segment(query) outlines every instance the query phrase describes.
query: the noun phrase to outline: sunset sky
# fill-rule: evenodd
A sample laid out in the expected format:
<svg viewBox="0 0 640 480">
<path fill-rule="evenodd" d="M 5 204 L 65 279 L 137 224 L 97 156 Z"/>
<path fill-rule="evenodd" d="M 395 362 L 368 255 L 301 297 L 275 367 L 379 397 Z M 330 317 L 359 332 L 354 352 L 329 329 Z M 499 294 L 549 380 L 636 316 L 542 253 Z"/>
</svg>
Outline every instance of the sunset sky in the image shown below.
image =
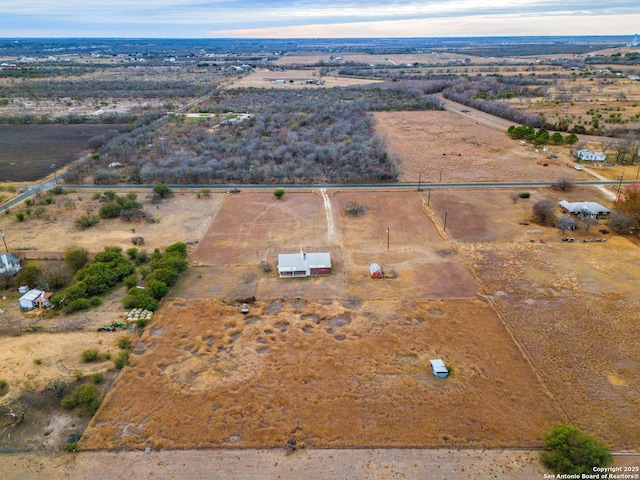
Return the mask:
<svg viewBox="0 0 640 480">
<path fill-rule="evenodd" d="M 224 37 L 231 38 L 404 37 L 491 36 L 548 35 L 632 35 L 640 29 L 640 2 L 636 0 L 566 0 L 562 1 L 538 0 L 386 0 L 160 0 L 0 0 L 1 37 L 122 37 L 189 38 Z"/>
</svg>

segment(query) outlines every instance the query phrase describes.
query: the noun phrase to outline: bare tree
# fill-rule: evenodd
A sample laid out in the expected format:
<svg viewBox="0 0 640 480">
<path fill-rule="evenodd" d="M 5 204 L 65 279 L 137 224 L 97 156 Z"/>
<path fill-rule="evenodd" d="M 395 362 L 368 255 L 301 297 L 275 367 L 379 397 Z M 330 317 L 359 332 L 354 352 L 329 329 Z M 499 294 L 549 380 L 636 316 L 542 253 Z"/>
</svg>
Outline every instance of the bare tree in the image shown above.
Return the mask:
<svg viewBox="0 0 640 480">
<path fill-rule="evenodd" d="M 566 215 L 563 215 L 559 220 L 557 226 L 557 227 L 561 231 L 563 235 L 567 229 L 572 231 L 576 229 L 577 227 L 577 223 L 574 218 L 571 217 Z"/>
<path fill-rule="evenodd" d="M 519 198 L 520 198 L 519 193 L 516 192 L 512 192 L 510 195 L 510 199 L 512 200 L 513 204 L 516 204 Z"/>
<path fill-rule="evenodd" d="M 540 200 L 534 204 L 533 208 L 532 217 L 532 221 L 541 225 L 552 226 L 556 225 L 556 207 L 555 203 L 549 200 Z"/>
<path fill-rule="evenodd" d="M 636 216 L 630 213 L 614 211 L 610 215 L 608 221 L 608 226 L 613 229 L 619 232 L 627 232 L 634 224 L 636 220 Z"/>
<path fill-rule="evenodd" d="M 600 137 L 599 144 L 600 150 L 601 148 L 602 153 L 606 153 L 606 150 L 610 149 L 614 144 L 614 140 L 608 137 Z"/>
<path fill-rule="evenodd" d="M 559 176 L 558 180 L 551 185 L 552 188 L 563 191 L 571 191 L 574 185 L 573 183 L 573 179 L 567 176 L 564 175 L 560 177 Z"/>
<path fill-rule="evenodd" d="M 583 215 L 580 219 L 580 222 L 586 233 L 587 232 L 588 232 L 592 226 L 596 225 L 598 222 L 597 218 L 592 216 L 587 215 Z"/>
</svg>

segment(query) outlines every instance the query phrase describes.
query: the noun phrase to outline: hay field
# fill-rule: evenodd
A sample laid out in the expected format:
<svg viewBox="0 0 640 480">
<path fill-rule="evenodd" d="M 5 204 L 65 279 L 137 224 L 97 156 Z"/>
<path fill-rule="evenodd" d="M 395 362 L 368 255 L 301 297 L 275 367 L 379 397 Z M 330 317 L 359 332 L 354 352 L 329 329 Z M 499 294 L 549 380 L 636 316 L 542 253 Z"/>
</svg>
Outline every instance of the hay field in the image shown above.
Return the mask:
<svg viewBox="0 0 640 480">
<path fill-rule="evenodd" d="M 205 299 L 186 302 L 177 299 L 163 307 L 134 350 L 130 367 L 125 368 L 80 441 L 83 449 L 143 448 L 149 445 L 159 448 L 252 447 L 281 447 L 291 438 L 310 446 L 326 447 L 403 446 L 538 446 L 539 432 L 561 418 L 548 397 L 543 394 L 533 374 L 489 305 L 478 300 L 440 301 L 369 301 L 353 307 L 351 302 L 314 302 L 305 300 L 256 302 L 247 316 L 241 315 L 239 307 Z M 429 372 L 428 359 L 442 356 L 456 371 L 448 380 L 438 380 Z"/>
<path fill-rule="evenodd" d="M 635 245 L 622 237 L 612 237 L 605 243 L 565 243 L 561 242 L 496 244 L 488 243 L 457 244 L 457 248 L 483 282 L 485 291 L 494 298 L 498 308 L 517 339 L 532 359 L 534 367 L 561 405 L 572 423 L 604 440 L 614 449 L 635 448 L 640 444 L 640 431 L 637 427 L 640 409 L 637 393 L 640 388 L 640 347 L 637 340 L 640 334 L 637 318 L 640 302 L 638 290 L 640 253 Z"/>
<path fill-rule="evenodd" d="M 386 140 L 390 152 L 401 159 L 399 180 L 417 182 L 421 174 L 422 182 L 438 183 L 496 181 L 555 181 L 561 175 L 577 176 L 575 171 L 565 165 L 572 163 L 567 146 L 548 147 L 559 156 L 556 161 L 551 161 L 546 154 L 529 146 L 520 146 L 518 141 L 509 139 L 505 133 L 484 125 L 478 121 L 447 111 L 425 111 L 421 112 L 377 112 L 375 116 L 377 133 Z M 538 161 L 544 161 L 548 166 L 539 165 Z"/>
</svg>

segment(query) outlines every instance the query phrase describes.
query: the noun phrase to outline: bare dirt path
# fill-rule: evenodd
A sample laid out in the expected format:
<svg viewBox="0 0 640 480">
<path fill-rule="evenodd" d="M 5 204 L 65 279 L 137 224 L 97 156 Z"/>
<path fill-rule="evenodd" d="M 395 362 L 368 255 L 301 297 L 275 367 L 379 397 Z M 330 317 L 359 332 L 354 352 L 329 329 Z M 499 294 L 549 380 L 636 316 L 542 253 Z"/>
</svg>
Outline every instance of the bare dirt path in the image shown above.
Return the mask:
<svg viewBox="0 0 640 480">
<path fill-rule="evenodd" d="M 320 191 L 323 198 L 327 222 L 327 243 L 330 244 L 334 243 L 335 230 L 334 226 L 332 209 L 330 200 L 326 193 L 326 189 L 322 188 Z"/>
<path fill-rule="evenodd" d="M 101 478 L 113 480 L 137 478 L 172 479 L 178 478 L 201 479 L 267 479 L 296 480 L 310 478 L 318 480 L 327 479 L 460 479 L 541 479 L 546 471 L 539 464 L 537 452 L 514 450 L 381 449 L 343 450 L 330 449 L 297 451 L 288 456 L 283 449 L 266 450 L 189 450 L 141 452 L 86 452 L 70 455 L 7 454 L 0 457 L 0 470 L 5 480 L 68 478 Z"/>
</svg>

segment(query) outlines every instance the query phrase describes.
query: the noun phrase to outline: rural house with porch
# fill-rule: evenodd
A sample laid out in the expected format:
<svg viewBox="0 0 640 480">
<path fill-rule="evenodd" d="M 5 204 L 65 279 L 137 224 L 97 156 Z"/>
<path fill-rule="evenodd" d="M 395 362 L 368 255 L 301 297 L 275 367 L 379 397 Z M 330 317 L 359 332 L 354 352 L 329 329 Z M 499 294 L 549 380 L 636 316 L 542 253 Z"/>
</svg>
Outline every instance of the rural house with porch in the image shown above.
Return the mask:
<svg viewBox="0 0 640 480">
<path fill-rule="evenodd" d="M 586 201 L 580 202 L 569 202 L 563 199 L 558 205 L 563 212 L 567 214 L 583 218 L 604 218 L 608 217 L 611 211 L 605 207 L 596 202 L 590 202 Z"/>
</svg>

